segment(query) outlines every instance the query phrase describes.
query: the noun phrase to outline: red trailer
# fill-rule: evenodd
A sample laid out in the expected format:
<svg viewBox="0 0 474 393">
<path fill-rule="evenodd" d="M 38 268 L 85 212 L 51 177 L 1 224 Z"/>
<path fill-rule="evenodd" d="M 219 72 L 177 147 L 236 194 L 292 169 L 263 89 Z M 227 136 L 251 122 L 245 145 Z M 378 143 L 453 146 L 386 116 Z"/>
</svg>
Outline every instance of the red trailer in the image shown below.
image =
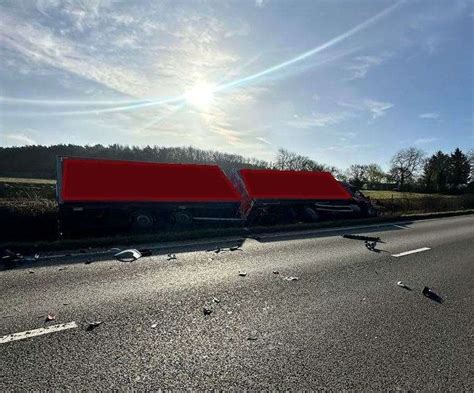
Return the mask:
<svg viewBox="0 0 474 393">
<path fill-rule="evenodd" d="M 240 213 L 252 222 L 260 222 L 269 223 L 277 221 L 290 222 L 297 220 L 312 221 L 318 221 L 322 215 L 347 214 L 361 213 L 361 209 L 351 193 L 328 172 L 265 170 L 244 169 L 234 173 L 233 180 L 243 197 Z"/>
<path fill-rule="evenodd" d="M 67 232 L 69 228 L 81 228 L 86 229 L 107 226 L 131 226 L 135 228 L 148 229 L 170 223 L 185 225 L 197 219 L 206 220 L 232 219 L 239 220 L 238 213 L 241 201 L 241 196 L 219 167 L 215 165 L 193 165 L 77 158 L 59 157 L 57 163 L 57 195 L 60 211 L 60 220 L 63 232 Z"/>
</svg>

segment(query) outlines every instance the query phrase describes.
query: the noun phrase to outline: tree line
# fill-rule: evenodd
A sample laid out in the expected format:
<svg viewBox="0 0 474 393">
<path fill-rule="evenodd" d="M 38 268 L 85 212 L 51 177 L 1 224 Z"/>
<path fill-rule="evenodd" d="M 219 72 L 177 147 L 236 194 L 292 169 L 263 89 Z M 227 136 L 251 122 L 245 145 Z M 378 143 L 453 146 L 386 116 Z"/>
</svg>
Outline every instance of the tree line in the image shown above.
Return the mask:
<svg viewBox="0 0 474 393">
<path fill-rule="evenodd" d="M 440 151 L 429 157 L 420 149 L 413 147 L 400 150 L 390 160 L 390 168 L 386 173 L 377 162 L 365 165 L 355 164 L 344 170 L 322 164 L 308 157 L 280 148 L 273 162 L 210 150 L 204 150 L 191 147 L 126 146 L 117 144 L 106 146 L 101 145 L 85 146 L 60 144 L 62 145 L 42 146 L 0 147 L 0 177 L 17 177 L 54 179 L 56 175 L 56 156 L 62 156 L 177 163 L 194 163 L 217 164 L 226 172 L 230 173 L 233 169 L 252 168 L 264 168 L 286 170 L 329 171 L 339 180 L 346 181 L 359 188 L 446 193 L 474 192 L 474 149 L 465 154 L 458 148 L 449 154 Z"/>
</svg>

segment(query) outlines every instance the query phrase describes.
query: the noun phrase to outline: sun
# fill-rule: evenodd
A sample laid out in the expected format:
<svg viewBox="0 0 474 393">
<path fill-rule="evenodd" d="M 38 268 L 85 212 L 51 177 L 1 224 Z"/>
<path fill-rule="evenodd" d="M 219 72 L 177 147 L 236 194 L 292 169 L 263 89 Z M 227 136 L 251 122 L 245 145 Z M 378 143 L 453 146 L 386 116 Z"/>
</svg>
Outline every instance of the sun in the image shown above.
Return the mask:
<svg viewBox="0 0 474 393">
<path fill-rule="evenodd" d="M 214 96 L 215 86 L 209 83 L 205 82 L 197 82 L 189 91 L 185 92 L 184 97 L 187 102 L 192 105 L 199 108 L 206 108 L 212 103 Z"/>
</svg>

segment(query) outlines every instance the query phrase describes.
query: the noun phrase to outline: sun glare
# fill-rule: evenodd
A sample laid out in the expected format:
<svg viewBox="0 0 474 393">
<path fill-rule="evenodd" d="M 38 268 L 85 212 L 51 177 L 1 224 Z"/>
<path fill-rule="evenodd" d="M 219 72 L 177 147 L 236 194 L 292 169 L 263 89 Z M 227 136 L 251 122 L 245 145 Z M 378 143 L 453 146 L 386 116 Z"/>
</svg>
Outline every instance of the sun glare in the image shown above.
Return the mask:
<svg viewBox="0 0 474 393">
<path fill-rule="evenodd" d="M 199 82 L 193 87 L 184 94 L 184 96 L 187 102 L 192 105 L 199 108 L 205 108 L 209 106 L 212 102 L 214 97 L 215 86 L 212 85 L 206 82 Z"/>
</svg>

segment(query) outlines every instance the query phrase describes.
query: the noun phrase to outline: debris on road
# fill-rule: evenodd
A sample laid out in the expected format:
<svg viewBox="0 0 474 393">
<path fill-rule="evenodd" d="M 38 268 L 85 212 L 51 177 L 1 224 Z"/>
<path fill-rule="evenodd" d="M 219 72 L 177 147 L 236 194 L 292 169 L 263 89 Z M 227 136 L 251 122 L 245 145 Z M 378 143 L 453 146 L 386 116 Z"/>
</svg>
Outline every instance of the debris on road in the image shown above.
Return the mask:
<svg viewBox="0 0 474 393">
<path fill-rule="evenodd" d="M 345 234 L 341 237 L 349 239 L 365 241 L 372 242 L 382 242 L 380 237 L 374 237 L 359 235 Z"/>
<path fill-rule="evenodd" d="M 273 274 L 278 275 L 280 272 L 277 270 L 275 270 L 274 269 Z"/>
<path fill-rule="evenodd" d="M 142 253 L 135 249 L 128 249 L 115 254 L 114 256 L 116 259 L 122 262 L 132 262 L 142 257 Z"/>
<path fill-rule="evenodd" d="M 173 260 L 177 260 L 177 258 L 175 254 L 168 254 L 167 259 L 168 261 Z"/>
<path fill-rule="evenodd" d="M 234 251 L 243 251 L 243 249 L 241 249 L 241 246 L 232 246 L 234 247 L 230 247 L 229 250 L 229 251 L 233 252 Z"/>
<path fill-rule="evenodd" d="M 154 329 L 159 325 L 157 323 L 153 323 L 151 326 L 152 329 Z"/>
<path fill-rule="evenodd" d="M 251 336 L 247 338 L 247 340 L 252 341 L 256 341 L 258 338 L 255 336 Z"/>
<path fill-rule="evenodd" d="M 32 270 L 29 270 L 28 273 L 31 274 L 36 273 Z"/>
<path fill-rule="evenodd" d="M 245 277 L 247 274 L 246 272 L 240 271 L 239 272 L 239 276 Z"/>
<path fill-rule="evenodd" d="M 398 281 L 397 284 L 398 286 L 407 290 L 410 290 L 411 292 L 411 288 L 405 284 L 401 281 Z"/>
<path fill-rule="evenodd" d="M 48 313 L 45 319 L 45 323 L 51 321 L 52 321 L 56 319 L 56 315 L 50 312 L 51 313 Z"/>
<path fill-rule="evenodd" d="M 371 251 L 376 251 L 377 242 L 375 241 L 365 241 L 365 244 L 366 248 L 370 250 Z"/>
<path fill-rule="evenodd" d="M 87 326 L 86 331 L 91 331 L 98 327 L 99 326 L 104 322 L 102 321 L 92 321 L 94 322 L 89 322 L 88 327 Z"/>
<path fill-rule="evenodd" d="M 425 296 L 438 303 L 443 303 L 444 300 L 442 296 L 438 294 L 431 288 L 425 286 L 422 292 L 424 296 Z"/>
<path fill-rule="evenodd" d="M 220 303 L 220 300 L 218 298 L 214 297 L 213 297 L 212 301 L 215 303 Z"/>
<path fill-rule="evenodd" d="M 203 311 L 204 315 L 210 315 L 213 311 L 212 309 L 207 307 L 203 307 Z"/>
<path fill-rule="evenodd" d="M 284 280 L 289 281 L 297 281 L 300 279 L 297 277 L 292 276 L 291 276 L 284 277 Z"/>
</svg>

